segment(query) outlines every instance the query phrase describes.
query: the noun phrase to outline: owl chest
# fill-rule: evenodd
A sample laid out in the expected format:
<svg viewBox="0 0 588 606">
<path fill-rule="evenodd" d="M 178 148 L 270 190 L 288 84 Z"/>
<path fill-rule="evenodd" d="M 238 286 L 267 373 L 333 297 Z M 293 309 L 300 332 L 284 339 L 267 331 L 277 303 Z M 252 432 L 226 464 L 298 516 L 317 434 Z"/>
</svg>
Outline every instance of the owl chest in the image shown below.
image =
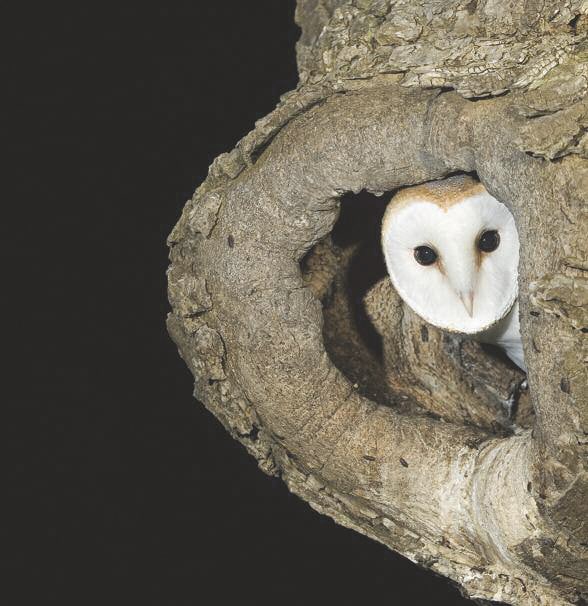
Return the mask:
<svg viewBox="0 0 588 606">
<path fill-rule="evenodd" d="M 521 368 L 526 371 L 523 352 L 519 320 L 519 307 L 518 302 L 515 302 L 511 310 L 505 317 L 490 328 L 475 335 L 475 339 L 481 342 L 493 344 L 502 348 L 511 360 Z"/>
</svg>

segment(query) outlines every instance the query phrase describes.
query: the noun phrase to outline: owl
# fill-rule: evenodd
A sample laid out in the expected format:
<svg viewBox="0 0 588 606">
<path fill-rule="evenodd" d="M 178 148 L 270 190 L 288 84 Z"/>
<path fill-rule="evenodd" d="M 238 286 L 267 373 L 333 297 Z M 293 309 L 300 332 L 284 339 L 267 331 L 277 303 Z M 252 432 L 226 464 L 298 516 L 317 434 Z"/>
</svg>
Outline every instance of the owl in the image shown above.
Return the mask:
<svg viewBox="0 0 588 606">
<path fill-rule="evenodd" d="M 467 175 L 458 175 L 443 180 L 403 189 L 392 198 L 383 217 L 381 239 L 387 271 L 398 294 L 411 309 L 427 322 L 444 330 L 470 335 L 476 340 L 500 346 L 515 364 L 525 370 L 517 304 L 518 282 L 519 240 L 514 218 L 506 206 L 491 196 L 481 183 Z"/>
</svg>

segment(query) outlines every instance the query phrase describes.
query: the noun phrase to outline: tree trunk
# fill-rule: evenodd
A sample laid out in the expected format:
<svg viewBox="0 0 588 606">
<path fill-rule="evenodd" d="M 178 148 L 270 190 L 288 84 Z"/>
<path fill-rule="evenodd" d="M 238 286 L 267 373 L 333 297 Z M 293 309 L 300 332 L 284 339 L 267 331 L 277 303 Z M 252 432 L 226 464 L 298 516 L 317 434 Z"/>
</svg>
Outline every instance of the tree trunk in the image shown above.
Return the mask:
<svg viewBox="0 0 588 606">
<path fill-rule="evenodd" d="M 588 329 L 588 259 L 586 194 L 588 183 L 588 56 L 586 2 L 476 1 L 298 0 L 297 19 L 303 31 L 297 47 L 300 82 L 231 152 L 217 157 L 171 235 L 169 331 L 195 378 L 195 395 L 251 453 L 265 472 L 279 476 L 315 509 L 458 583 L 471 598 L 519 604 L 585 604 L 588 599 L 588 394 L 586 333 Z M 520 286 L 521 320 L 529 388 L 518 370 L 475 344 L 429 327 L 405 308 L 379 270 L 377 226 L 383 203 L 375 196 L 456 172 L 475 172 L 493 196 L 507 204 L 516 218 L 521 243 Z"/>
</svg>

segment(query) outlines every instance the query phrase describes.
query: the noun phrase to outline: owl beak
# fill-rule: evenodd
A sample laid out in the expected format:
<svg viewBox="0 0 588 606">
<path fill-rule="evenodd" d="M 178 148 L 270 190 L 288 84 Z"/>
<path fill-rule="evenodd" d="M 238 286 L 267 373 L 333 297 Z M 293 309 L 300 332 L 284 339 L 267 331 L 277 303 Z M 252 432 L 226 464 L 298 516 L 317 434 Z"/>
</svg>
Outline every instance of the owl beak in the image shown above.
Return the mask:
<svg viewBox="0 0 588 606">
<path fill-rule="evenodd" d="M 468 291 L 461 291 L 458 293 L 459 297 L 467 312 L 470 317 L 473 317 L 474 295 L 473 289 Z"/>
<path fill-rule="evenodd" d="M 473 319 L 474 313 L 474 302 L 477 283 L 479 278 L 476 263 L 476 259 L 473 254 L 467 255 L 457 246 L 453 249 L 449 249 L 446 253 L 447 262 L 443 264 L 450 287 L 460 300 L 469 317 Z M 455 304 L 458 305 L 456 300 Z"/>
</svg>

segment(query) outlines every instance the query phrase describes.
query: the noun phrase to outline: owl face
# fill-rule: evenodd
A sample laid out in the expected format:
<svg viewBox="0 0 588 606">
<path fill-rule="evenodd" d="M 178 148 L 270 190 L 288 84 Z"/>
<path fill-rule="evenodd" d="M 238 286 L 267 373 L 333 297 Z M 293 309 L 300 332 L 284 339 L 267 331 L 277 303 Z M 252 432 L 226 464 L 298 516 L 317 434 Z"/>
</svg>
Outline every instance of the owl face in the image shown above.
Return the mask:
<svg viewBox="0 0 588 606">
<path fill-rule="evenodd" d="M 508 209 L 494 198 L 475 180 L 464 178 L 404 190 L 391 201 L 385 213 L 382 230 L 382 245 L 388 272 L 399 295 L 416 313 L 431 324 L 450 331 L 472 334 L 484 330 L 504 317 L 510 310 L 517 296 L 517 274 L 519 251 L 518 235 L 513 217 Z"/>
</svg>

